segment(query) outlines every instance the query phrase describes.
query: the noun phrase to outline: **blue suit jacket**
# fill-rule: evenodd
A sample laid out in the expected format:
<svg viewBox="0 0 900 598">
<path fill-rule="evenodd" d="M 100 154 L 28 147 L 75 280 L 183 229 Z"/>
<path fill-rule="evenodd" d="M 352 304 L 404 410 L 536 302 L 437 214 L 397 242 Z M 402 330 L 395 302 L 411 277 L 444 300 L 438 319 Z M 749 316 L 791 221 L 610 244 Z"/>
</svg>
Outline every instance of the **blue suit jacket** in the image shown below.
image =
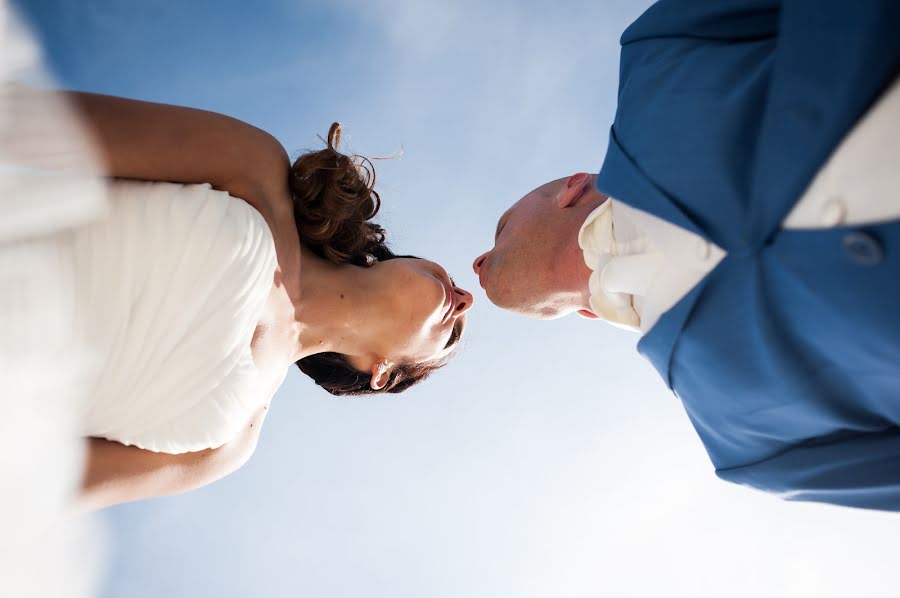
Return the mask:
<svg viewBox="0 0 900 598">
<path fill-rule="evenodd" d="M 897 75 L 900 64 L 900 3 L 896 0 L 664 0 L 654 5 L 623 33 L 618 109 L 597 186 L 601 191 L 698 234 L 728 251 L 726 258 L 643 337 L 638 346 L 682 401 L 721 478 L 798 499 L 870 508 L 900 511 L 900 221 L 822 230 L 782 230 L 779 226 L 830 153 Z M 900 201 L 899 193 L 884 201 Z"/>
</svg>

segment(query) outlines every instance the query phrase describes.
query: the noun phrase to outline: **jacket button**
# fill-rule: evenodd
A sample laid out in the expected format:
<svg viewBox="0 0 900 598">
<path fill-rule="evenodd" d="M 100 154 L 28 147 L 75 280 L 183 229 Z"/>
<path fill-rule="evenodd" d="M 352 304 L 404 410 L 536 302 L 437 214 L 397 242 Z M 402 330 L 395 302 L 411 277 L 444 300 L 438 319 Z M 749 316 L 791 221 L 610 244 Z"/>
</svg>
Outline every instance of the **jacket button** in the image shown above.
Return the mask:
<svg viewBox="0 0 900 598">
<path fill-rule="evenodd" d="M 869 234 L 861 232 L 851 232 L 844 237 L 843 244 L 845 251 L 852 261 L 857 264 L 863 266 L 874 266 L 881 262 L 884 254 L 881 242 L 873 236 Z"/>
<path fill-rule="evenodd" d="M 834 227 L 840 225 L 844 221 L 846 213 L 846 208 L 843 202 L 838 198 L 835 197 L 830 199 L 822 206 L 821 213 L 821 222 L 824 227 Z"/>
<path fill-rule="evenodd" d="M 695 254 L 698 260 L 703 261 L 707 260 L 710 256 L 711 251 L 710 246 L 708 242 L 702 239 L 697 239 L 695 246 Z"/>
</svg>

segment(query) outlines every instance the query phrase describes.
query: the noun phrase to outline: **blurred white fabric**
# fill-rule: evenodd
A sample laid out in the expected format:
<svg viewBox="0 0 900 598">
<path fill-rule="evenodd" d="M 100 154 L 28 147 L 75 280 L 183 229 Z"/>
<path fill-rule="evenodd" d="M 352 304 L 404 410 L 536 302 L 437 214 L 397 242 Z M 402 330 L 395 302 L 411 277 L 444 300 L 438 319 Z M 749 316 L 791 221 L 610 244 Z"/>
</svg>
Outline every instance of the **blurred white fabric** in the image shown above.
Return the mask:
<svg viewBox="0 0 900 598">
<path fill-rule="evenodd" d="M 70 111 L 55 98 L 30 92 L 21 82 L 32 84 L 45 79 L 38 49 L 6 0 L 0 0 L 0 481 L 0 596 L 15 598 L 58 596 L 78 598 L 96 595 L 103 549 L 102 530 L 94 519 L 76 514 L 72 507 L 81 477 L 84 454 L 78 419 L 86 393 L 87 382 L 94 374 L 93 352 L 78 339 L 72 326 L 74 303 L 70 240 L 75 229 L 102 216 L 105 204 L 103 185 L 94 176 L 100 171 L 89 141 Z M 43 171 L 43 167 L 66 170 L 79 175 Z"/>
</svg>

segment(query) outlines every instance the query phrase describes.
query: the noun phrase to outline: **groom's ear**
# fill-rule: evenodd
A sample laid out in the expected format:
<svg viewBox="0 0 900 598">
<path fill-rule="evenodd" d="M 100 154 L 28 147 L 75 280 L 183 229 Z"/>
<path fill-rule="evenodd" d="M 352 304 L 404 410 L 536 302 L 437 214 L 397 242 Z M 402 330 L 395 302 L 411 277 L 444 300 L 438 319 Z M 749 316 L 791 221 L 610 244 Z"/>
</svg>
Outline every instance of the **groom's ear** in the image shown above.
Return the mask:
<svg viewBox="0 0 900 598">
<path fill-rule="evenodd" d="M 571 175 L 566 181 L 565 185 L 558 193 L 556 197 L 557 208 L 565 208 L 575 206 L 578 202 L 590 189 L 593 183 L 592 175 L 582 172 Z"/>
<path fill-rule="evenodd" d="M 576 313 L 580 316 L 587 319 L 601 319 L 598 315 L 592 311 L 584 309 L 579 309 Z"/>
</svg>

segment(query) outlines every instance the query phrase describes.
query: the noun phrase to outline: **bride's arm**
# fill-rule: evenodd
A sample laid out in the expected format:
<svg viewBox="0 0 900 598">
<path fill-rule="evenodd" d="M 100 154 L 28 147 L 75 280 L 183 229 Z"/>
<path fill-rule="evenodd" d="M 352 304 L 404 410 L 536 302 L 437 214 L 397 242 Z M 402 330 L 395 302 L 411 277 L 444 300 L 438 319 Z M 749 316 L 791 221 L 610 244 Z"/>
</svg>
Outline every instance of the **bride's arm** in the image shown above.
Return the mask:
<svg viewBox="0 0 900 598">
<path fill-rule="evenodd" d="M 288 179 L 290 163 L 285 149 L 272 135 L 244 122 L 221 114 L 190 108 L 80 92 L 65 92 L 65 96 L 78 111 L 95 137 L 109 176 L 115 177 L 188 183 L 210 183 L 213 187 L 245 200 L 266 216 L 278 215 L 291 206 Z"/>
<path fill-rule="evenodd" d="M 175 455 L 149 451 L 107 440 L 96 438 L 88 438 L 87 462 L 83 479 L 79 507 L 86 509 L 97 509 L 131 501 L 180 493 L 196 489 L 222 478 L 236 470 L 246 462 L 255 450 L 259 434 L 267 407 L 260 410 L 237 438 L 218 448 Z"/>
</svg>

